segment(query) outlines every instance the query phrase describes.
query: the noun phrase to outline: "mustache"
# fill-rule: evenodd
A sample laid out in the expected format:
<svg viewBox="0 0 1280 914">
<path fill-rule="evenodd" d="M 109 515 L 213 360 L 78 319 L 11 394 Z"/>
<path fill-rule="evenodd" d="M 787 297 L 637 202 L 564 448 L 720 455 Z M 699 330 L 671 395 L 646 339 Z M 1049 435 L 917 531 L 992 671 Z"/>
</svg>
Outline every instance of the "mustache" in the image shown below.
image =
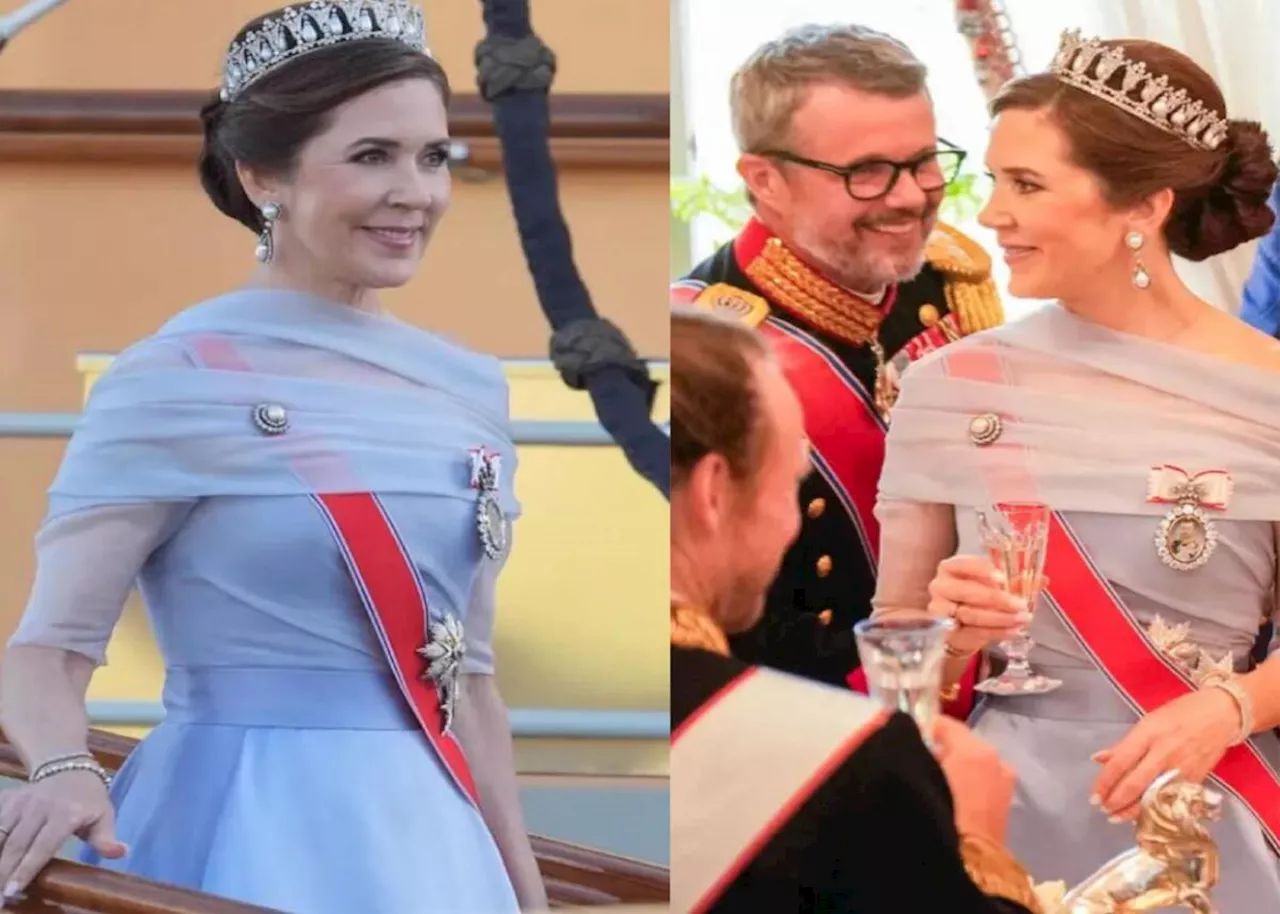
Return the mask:
<svg viewBox="0 0 1280 914">
<path fill-rule="evenodd" d="M 898 225 L 908 222 L 924 222 L 934 217 L 939 207 L 934 206 L 915 210 L 898 209 L 879 214 L 873 217 L 867 217 L 856 221 L 854 226 L 862 228 L 874 228 L 884 225 Z"/>
</svg>

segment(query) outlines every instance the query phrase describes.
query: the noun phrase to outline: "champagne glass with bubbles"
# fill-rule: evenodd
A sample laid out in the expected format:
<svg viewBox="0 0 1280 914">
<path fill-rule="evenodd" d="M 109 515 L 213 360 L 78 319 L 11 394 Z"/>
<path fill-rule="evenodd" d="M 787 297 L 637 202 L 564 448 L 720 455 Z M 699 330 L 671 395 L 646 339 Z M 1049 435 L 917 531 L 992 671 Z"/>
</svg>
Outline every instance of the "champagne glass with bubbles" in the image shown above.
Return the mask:
<svg viewBox="0 0 1280 914">
<path fill-rule="evenodd" d="M 1034 612 L 1042 587 L 1051 511 L 1047 505 L 1036 503 L 1005 503 L 978 509 L 977 518 L 981 542 L 995 568 L 1004 575 L 1006 592 L 1025 599 L 1028 612 Z M 974 688 L 983 693 L 1001 695 L 1044 694 L 1060 687 L 1063 682 L 1035 673 L 1027 659 L 1035 643 L 1029 633 L 1029 623 L 997 645 L 1007 659 L 1007 666 L 1001 674 L 978 683 Z"/>
</svg>

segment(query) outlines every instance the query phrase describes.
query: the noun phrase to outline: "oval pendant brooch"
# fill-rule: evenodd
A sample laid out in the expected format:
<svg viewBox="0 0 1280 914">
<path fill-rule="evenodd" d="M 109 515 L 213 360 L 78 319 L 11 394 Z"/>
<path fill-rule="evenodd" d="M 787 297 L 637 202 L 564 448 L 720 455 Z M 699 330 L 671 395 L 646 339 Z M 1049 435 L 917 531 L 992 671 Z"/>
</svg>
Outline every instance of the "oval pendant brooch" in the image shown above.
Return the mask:
<svg viewBox="0 0 1280 914">
<path fill-rule="evenodd" d="M 481 447 L 470 449 L 471 463 L 471 487 L 478 491 L 476 510 L 476 526 L 483 549 L 488 558 L 497 559 L 505 552 L 509 540 L 507 519 L 498 498 L 501 468 L 501 454 Z"/>
<path fill-rule="evenodd" d="M 1225 510 L 1231 494 L 1232 482 L 1230 475 L 1220 469 L 1191 474 L 1178 467 L 1166 465 L 1152 468 L 1147 501 L 1175 505 L 1161 521 L 1154 538 L 1158 556 L 1165 565 L 1179 571 L 1191 571 L 1202 567 L 1211 557 L 1217 548 L 1219 536 L 1217 528 L 1205 509 Z"/>
<path fill-rule="evenodd" d="M 1165 565 L 1180 571 L 1191 571 L 1204 565 L 1216 549 L 1218 534 L 1215 524 L 1197 504 L 1183 503 L 1170 511 L 1162 520 L 1156 535 L 1157 552 Z"/>
</svg>

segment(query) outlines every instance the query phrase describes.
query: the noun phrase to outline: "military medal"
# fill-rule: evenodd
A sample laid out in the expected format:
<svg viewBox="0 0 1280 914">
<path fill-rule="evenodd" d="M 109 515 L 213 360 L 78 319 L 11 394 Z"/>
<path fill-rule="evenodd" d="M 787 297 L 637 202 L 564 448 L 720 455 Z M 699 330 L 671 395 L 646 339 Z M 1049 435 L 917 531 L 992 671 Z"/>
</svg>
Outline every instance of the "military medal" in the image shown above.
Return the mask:
<svg viewBox="0 0 1280 914">
<path fill-rule="evenodd" d="M 873 336 L 867 342 L 875 358 L 876 367 L 873 397 L 876 409 L 883 421 L 888 424 L 891 411 L 897 400 L 899 393 L 898 374 L 895 366 L 887 361 L 885 351 L 879 340 Z"/>
<path fill-rule="evenodd" d="M 501 467 L 501 456 L 496 452 L 481 447 L 471 449 L 471 487 L 478 491 L 476 511 L 476 520 L 479 536 L 486 555 L 491 559 L 496 559 L 502 555 L 508 544 L 508 534 L 507 519 L 498 499 Z"/>
<path fill-rule="evenodd" d="M 1147 500 L 1151 503 L 1172 504 L 1172 508 L 1162 520 L 1155 534 L 1155 545 L 1161 561 L 1169 567 L 1181 571 L 1192 571 L 1204 565 L 1216 550 L 1218 539 L 1217 528 L 1207 512 L 1211 510 L 1225 510 L 1231 496 L 1233 483 L 1229 474 L 1222 470 L 1210 470 L 1192 474 L 1176 466 L 1165 465 L 1151 468 Z"/>
<path fill-rule="evenodd" d="M 436 687 L 442 718 L 442 734 L 449 734 L 456 707 L 458 692 L 458 681 L 465 650 L 464 630 L 461 622 L 455 615 L 446 613 L 439 621 L 429 621 L 428 631 L 429 637 L 424 646 L 416 652 L 427 661 L 427 668 L 422 679 L 432 682 Z"/>
</svg>

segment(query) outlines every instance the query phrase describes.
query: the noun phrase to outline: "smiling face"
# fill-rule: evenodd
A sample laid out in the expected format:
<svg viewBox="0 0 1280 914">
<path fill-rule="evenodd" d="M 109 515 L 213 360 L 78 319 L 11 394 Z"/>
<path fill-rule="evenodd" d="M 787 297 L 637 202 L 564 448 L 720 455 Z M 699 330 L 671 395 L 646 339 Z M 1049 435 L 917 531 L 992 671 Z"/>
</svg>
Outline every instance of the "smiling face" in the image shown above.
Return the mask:
<svg viewBox="0 0 1280 914">
<path fill-rule="evenodd" d="M 853 199 L 842 176 L 822 169 L 748 154 L 739 166 L 765 221 L 800 254 L 834 280 L 855 291 L 872 292 L 916 276 L 923 264 L 925 243 L 934 226 L 944 190 L 923 191 L 909 172 L 901 173 L 889 194 L 872 201 Z M 786 154 L 843 168 L 875 160 L 910 161 L 939 147 L 931 98 L 923 91 L 900 98 L 866 92 L 838 83 L 820 83 L 810 86 L 792 119 Z"/>
<path fill-rule="evenodd" d="M 411 280 L 433 231 L 449 205 L 451 190 L 447 113 L 440 90 L 430 80 L 414 78 L 387 83 L 345 102 L 331 112 L 326 128 L 303 145 L 288 176 L 273 178 L 241 173 L 246 186 L 257 185 L 255 198 L 280 202 L 283 214 L 274 228 L 275 257 L 270 268 L 285 273 L 292 281 L 335 300 L 354 300 L 365 290 L 398 287 Z"/>
<path fill-rule="evenodd" d="M 1000 113 L 994 122 L 987 158 L 988 169 L 994 177 L 993 194 L 978 218 L 982 225 L 994 230 L 1011 272 L 1009 291 L 1014 296 L 1036 299 L 1070 299 L 1102 278 L 1124 279 L 1129 273 L 1131 255 L 1124 243 L 1127 232 L 1142 225 L 1147 245 L 1158 243 L 1149 218 L 1139 219 L 1135 213 L 1110 206 L 1098 177 L 1071 161 L 1067 138 L 1047 109 L 1032 110 L 1012 109 Z"/>
</svg>

